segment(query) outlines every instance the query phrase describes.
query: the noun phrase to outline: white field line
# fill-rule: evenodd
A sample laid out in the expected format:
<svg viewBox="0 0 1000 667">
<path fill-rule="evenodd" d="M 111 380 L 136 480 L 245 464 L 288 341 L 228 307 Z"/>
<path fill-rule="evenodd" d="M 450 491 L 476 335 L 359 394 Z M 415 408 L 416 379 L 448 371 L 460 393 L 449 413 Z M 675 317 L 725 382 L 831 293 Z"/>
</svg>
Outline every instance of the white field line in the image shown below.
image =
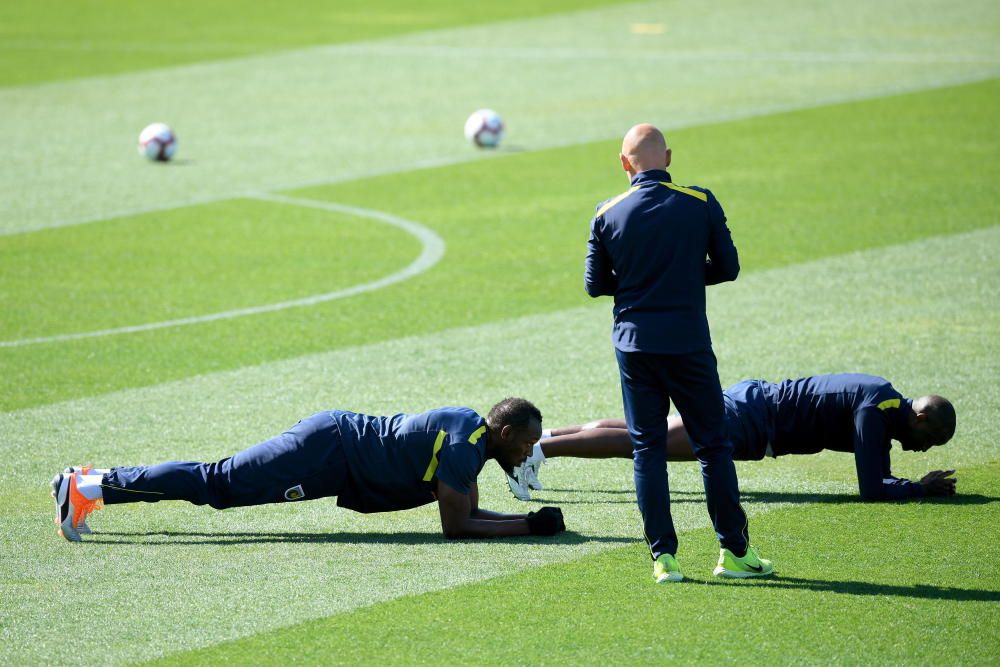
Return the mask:
<svg viewBox="0 0 1000 667">
<path fill-rule="evenodd" d="M 329 202 L 262 193 L 245 195 L 250 198 L 287 205 L 308 207 L 375 220 L 397 227 L 418 239 L 422 246 L 421 254 L 404 269 L 374 281 L 335 291 L 287 301 L 158 322 L 92 331 L 8 341 L 0 341 L 0 347 L 6 348 L 110 336 L 204 323 L 314 305 L 376 290 L 408 279 L 430 269 L 444 256 L 445 242 L 434 231 L 415 222 L 387 213 L 375 210 Z"/>
<path fill-rule="evenodd" d="M 893 85 L 870 90 L 857 94 L 836 95 L 814 98 L 808 102 L 768 105 L 735 111 L 703 115 L 695 121 L 660 125 L 663 130 L 678 130 L 822 107 L 837 104 L 861 101 L 996 79 L 998 74 L 972 74 L 928 80 L 917 84 Z M 561 148 L 602 140 L 609 137 L 593 137 L 583 140 L 555 141 L 531 149 L 517 150 L 482 151 L 458 156 L 425 159 L 406 163 L 399 163 L 389 168 L 355 172 L 341 178 L 328 178 L 275 184 L 274 189 L 288 190 L 329 185 L 406 172 L 450 166 L 481 160 Z M 0 237 L 30 233 L 45 230 L 101 222 L 123 217 L 177 209 L 195 205 L 206 204 L 243 197 L 260 197 L 260 193 L 249 193 L 235 190 L 217 195 L 176 200 L 170 204 L 116 210 L 98 215 L 57 221 L 48 224 L 6 229 L 0 229 Z"/>
</svg>

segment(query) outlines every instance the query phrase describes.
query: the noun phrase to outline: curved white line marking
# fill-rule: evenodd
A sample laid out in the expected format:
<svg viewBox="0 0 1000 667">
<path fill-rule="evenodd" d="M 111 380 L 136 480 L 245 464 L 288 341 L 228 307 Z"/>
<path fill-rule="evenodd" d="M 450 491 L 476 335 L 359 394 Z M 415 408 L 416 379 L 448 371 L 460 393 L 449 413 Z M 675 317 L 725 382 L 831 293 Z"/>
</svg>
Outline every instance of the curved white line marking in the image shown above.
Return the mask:
<svg viewBox="0 0 1000 667">
<path fill-rule="evenodd" d="M 434 231 L 415 222 L 384 212 L 330 202 L 292 197 L 274 194 L 253 193 L 244 196 L 249 198 L 289 205 L 315 208 L 379 221 L 397 227 L 417 238 L 422 244 L 421 254 L 404 269 L 374 281 L 327 293 L 287 301 L 159 322 L 86 332 L 8 341 L 0 341 L 0 347 L 6 348 L 132 333 L 203 323 L 313 305 L 376 290 L 411 278 L 433 267 L 444 255 L 445 243 Z"/>
</svg>

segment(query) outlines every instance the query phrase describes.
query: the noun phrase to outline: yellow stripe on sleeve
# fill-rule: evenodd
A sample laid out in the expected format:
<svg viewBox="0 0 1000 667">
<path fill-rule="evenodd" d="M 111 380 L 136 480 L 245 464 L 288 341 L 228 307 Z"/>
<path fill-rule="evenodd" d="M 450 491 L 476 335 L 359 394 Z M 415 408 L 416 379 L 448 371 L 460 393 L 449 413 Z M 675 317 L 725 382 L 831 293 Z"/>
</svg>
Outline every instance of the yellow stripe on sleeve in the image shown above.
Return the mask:
<svg viewBox="0 0 1000 667">
<path fill-rule="evenodd" d="M 670 189 L 692 196 L 702 201 L 707 203 L 707 194 L 703 192 L 694 189 L 676 185 L 669 182 L 660 182 L 660 184 L 665 186 Z"/>
<path fill-rule="evenodd" d="M 430 482 L 438 466 L 438 454 L 443 444 L 443 442 L 447 434 L 445 431 L 441 430 L 438 434 L 434 444 L 431 459 L 425 472 L 422 481 Z"/>
<path fill-rule="evenodd" d="M 893 399 L 888 399 L 878 404 L 878 408 L 883 411 L 888 408 L 899 408 L 901 401 L 898 397 Z"/>
<path fill-rule="evenodd" d="M 602 215 L 629 195 L 639 189 L 639 186 L 632 186 L 629 190 L 625 191 L 608 202 L 598 210 L 595 217 L 598 217 Z"/>
<path fill-rule="evenodd" d="M 475 445 L 486 431 L 486 425 L 483 425 L 477 429 L 469 436 L 468 441 L 470 444 Z"/>
</svg>

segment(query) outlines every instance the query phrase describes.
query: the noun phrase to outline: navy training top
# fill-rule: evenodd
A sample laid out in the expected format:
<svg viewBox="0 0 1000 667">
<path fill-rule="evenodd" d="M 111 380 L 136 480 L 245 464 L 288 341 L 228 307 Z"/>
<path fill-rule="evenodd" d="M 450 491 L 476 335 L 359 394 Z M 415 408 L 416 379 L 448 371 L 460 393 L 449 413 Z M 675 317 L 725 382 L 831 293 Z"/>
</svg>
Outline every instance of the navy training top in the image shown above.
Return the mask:
<svg viewBox="0 0 1000 667">
<path fill-rule="evenodd" d="M 438 480 L 460 493 L 468 494 L 486 460 L 486 421 L 472 409 L 461 407 L 445 407 L 417 414 L 399 414 L 391 416 L 372 416 L 344 411 L 332 411 L 331 415 L 339 428 L 348 470 L 347 484 L 338 497 L 338 505 L 360 512 L 380 512 L 407 509 L 433 502 Z"/>
<path fill-rule="evenodd" d="M 735 279 L 739 272 L 738 254 L 720 204 L 709 190 L 695 186 L 685 187 L 673 185 L 668 172 L 660 169 L 636 173 L 627 192 L 600 204 L 592 221 L 585 266 L 585 288 L 590 297 L 613 296 L 615 305 L 612 339 L 616 348 L 623 351 L 678 354 L 711 348 L 711 340 L 705 308 L 705 286 Z"/>
<path fill-rule="evenodd" d="M 833 374 L 786 380 L 778 384 L 762 383 L 762 387 L 774 405 L 773 433 L 769 436 L 774 455 L 815 453 L 825 449 L 854 453 L 860 494 L 865 500 L 902 499 L 924 496 L 924 490 L 921 484 L 892 476 L 890 465 L 891 440 L 906 432 L 912 401 L 904 397 L 884 378 L 862 374 Z"/>
</svg>

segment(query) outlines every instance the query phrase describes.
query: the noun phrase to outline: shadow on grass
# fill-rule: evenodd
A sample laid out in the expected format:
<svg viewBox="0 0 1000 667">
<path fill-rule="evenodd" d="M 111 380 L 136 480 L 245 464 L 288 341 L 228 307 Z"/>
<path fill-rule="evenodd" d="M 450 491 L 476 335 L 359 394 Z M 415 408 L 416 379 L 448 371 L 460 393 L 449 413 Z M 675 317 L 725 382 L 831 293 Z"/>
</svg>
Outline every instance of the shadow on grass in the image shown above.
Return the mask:
<svg viewBox="0 0 1000 667">
<path fill-rule="evenodd" d="M 741 492 L 741 500 L 751 503 L 787 503 L 791 504 L 814 503 L 839 504 L 868 504 L 855 494 L 843 494 L 769 491 L 745 491 Z M 635 503 L 635 490 L 592 490 L 548 488 L 545 491 L 574 494 L 588 494 L 595 497 L 591 500 L 573 500 L 557 499 L 537 494 L 532 496 L 532 501 L 543 501 L 561 504 Z M 928 497 L 917 499 L 916 502 L 950 505 L 984 505 L 1000 501 L 1000 498 L 978 494 L 958 494 L 950 497 Z M 700 490 L 671 490 L 671 503 L 705 503 L 705 493 Z M 601 497 L 607 495 L 622 495 L 629 496 L 628 500 L 606 499 Z"/>
<path fill-rule="evenodd" d="M 569 531 L 550 537 L 536 536 L 478 539 L 447 540 L 440 533 L 418 532 L 385 533 L 381 532 L 231 532 L 161 531 L 139 532 L 106 532 L 102 531 L 85 540 L 84 544 L 132 544 L 185 546 L 190 545 L 269 544 L 289 543 L 294 544 L 390 544 L 400 545 L 441 544 L 453 541 L 472 542 L 507 542 L 521 544 L 540 544 L 576 545 L 592 542 L 629 544 L 637 542 L 635 538 L 600 535 L 586 535 Z"/>
<path fill-rule="evenodd" d="M 753 585 L 769 588 L 805 590 L 862 596 L 890 596 L 937 600 L 999 602 L 1000 598 L 1000 591 L 969 589 L 922 584 L 909 586 L 866 582 L 825 580 L 776 576 L 774 578 L 753 580 Z M 743 582 L 709 580 L 695 582 L 706 585 L 725 586 L 739 585 Z"/>
<path fill-rule="evenodd" d="M 794 492 L 750 491 L 741 491 L 741 499 L 748 502 L 771 503 L 793 503 L 860 504 L 864 505 L 873 504 L 862 500 L 857 494 L 841 494 Z M 946 505 L 983 505 L 997 502 L 1000 498 L 978 494 L 959 495 L 949 497 L 928 497 L 911 500 L 884 501 L 888 503 L 900 503 L 913 502 L 930 503 Z M 693 494 L 699 502 L 703 501 L 704 494 L 699 492 L 688 492 Z"/>
<path fill-rule="evenodd" d="M 949 497 L 928 497 L 921 499 L 921 502 L 928 503 L 950 505 L 982 505 L 1000 501 L 999 497 L 986 496 L 979 494 L 959 494 Z"/>
<path fill-rule="evenodd" d="M 742 501 L 750 503 L 862 503 L 860 497 L 855 495 L 794 492 L 766 492 L 742 491 L 740 495 Z M 532 494 L 532 500 L 538 502 L 550 502 L 556 504 L 586 504 L 623 503 L 636 504 L 635 490 L 624 491 L 551 489 L 545 489 L 552 492 L 588 494 L 592 498 L 585 500 L 576 500 L 558 499 L 538 494 Z M 705 495 L 703 491 L 670 490 L 671 504 L 697 503 L 705 504 Z M 610 499 L 603 497 L 612 494 L 626 497 L 623 499 Z"/>
<path fill-rule="evenodd" d="M 554 505 L 594 505 L 617 504 L 636 504 L 635 492 L 631 492 L 631 497 L 626 499 L 610 498 L 603 497 L 605 492 L 597 491 L 589 492 L 592 496 L 590 499 L 582 500 L 558 498 L 534 493 L 531 498 L 532 502 L 550 503 Z"/>
<path fill-rule="evenodd" d="M 545 491 L 564 493 L 583 493 L 609 495 L 629 495 L 634 497 L 635 493 L 634 489 L 604 489 L 582 488 L 554 488 L 546 486 Z"/>
</svg>

